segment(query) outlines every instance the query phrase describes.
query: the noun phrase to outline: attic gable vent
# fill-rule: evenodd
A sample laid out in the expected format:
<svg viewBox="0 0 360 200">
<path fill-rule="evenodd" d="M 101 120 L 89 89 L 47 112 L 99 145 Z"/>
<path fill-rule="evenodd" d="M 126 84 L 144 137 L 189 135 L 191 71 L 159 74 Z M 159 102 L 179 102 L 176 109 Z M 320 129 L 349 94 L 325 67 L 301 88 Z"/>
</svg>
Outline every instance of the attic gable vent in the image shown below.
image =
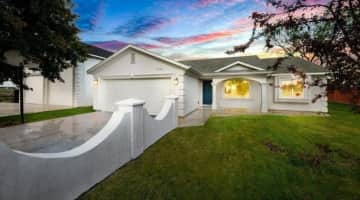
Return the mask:
<svg viewBox="0 0 360 200">
<path fill-rule="evenodd" d="M 130 63 L 133 64 L 137 63 L 136 62 L 136 60 L 135 53 L 131 53 L 131 59 Z"/>
</svg>

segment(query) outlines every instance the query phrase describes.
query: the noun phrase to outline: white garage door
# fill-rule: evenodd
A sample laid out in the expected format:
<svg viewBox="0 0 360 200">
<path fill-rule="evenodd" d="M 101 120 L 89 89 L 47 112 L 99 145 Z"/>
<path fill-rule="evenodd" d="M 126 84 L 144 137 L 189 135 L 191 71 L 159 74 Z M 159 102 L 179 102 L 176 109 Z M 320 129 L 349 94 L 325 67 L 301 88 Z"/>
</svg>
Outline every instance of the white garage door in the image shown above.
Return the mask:
<svg viewBox="0 0 360 200">
<path fill-rule="evenodd" d="M 170 94 L 171 90 L 170 86 L 171 82 L 170 79 L 133 79 L 131 80 L 106 80 L 102 81 L 101 86 L 99 97 L 100 105 L 107 111 L 112 111 L 116 108 L 115 103 L 121 100 L 129 98 L 134 98 L 144 100 L 146 102 L 144 107 L 147 109 L 150 114 L 155 114 L 159 112 L 164 102 L 164 97 Z"/>
<path fill-rule="evenodd" d="M 24 101 L 25 103 L 36 104 L 43 104 L 43 92 L 44 80 L 42 76 L 29 76 L 24 81 L 27 86 L 31 88 L 31 90 L 25 90 L 24 93 Z"/>
</svg>

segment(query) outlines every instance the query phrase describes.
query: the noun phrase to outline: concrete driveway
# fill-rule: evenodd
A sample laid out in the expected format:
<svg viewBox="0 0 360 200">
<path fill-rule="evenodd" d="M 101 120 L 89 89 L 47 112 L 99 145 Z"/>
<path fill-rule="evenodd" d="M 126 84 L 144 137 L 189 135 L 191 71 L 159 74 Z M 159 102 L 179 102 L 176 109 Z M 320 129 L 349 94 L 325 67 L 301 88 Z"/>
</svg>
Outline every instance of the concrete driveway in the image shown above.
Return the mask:
<svg viewBox="0 0 360 200">
<path fill-rule="evenodd" d="M 63 109 L 70 108 L 72 107 L 65 106 L 51 105 L 33 104 L 24 104 L 24 109 L 25 113 L 33 113 L 47 111 Z M 6 116 L 15 115 L 19 114 L 19 104 L 17 103 L 8 103 L 0 102 L 0 117 L 2 116 Z"/>
<path fill-rule="evenodd" d="M 26 152 L 39 153 L 48 153 L 61 152 L 69 150 L 82 144 L 97 133 L 103 128 L 110 118 L 112 113 L 104 112 L 93 112 L 74 116 L 49 120 L 10 127 L 0 128 L 0 142 L 7 144 L 10 148 Z M 209 107 L 202 107 L 183 118 L 179 118 L 179 127 L 200 126 L 206 122 L 210 116 L 222 116 L 235 115 L 247 113 L 243 110 L 237 110 L 233 109 L 227 110 L 213 110 Z"/>
<path fill-rule="evenodd" d="M 26 152 L 41 153 L 50 153 L 66 151 L 82 144 L 98 132 L 107 122 L 111 118 L 111 113 L 103 112 L 95 112 L 68 117 L 49 120 L 4 128 L 0 128 L 0 142 L 7 144 L 10 148 Z"/>
</svg>

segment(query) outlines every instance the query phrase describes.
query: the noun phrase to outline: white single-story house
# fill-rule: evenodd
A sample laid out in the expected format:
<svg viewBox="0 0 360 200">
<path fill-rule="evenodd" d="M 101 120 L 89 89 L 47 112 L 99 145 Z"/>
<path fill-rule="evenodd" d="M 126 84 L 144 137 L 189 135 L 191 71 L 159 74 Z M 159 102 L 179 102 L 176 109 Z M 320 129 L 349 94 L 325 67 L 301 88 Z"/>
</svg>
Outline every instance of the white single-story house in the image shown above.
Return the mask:
<svg viewBox="0 0 360 200">
<path fill-rule="evenodd" d="M 88 56 L 86 61 L 79 63 L 77 67 L 67 69 L 61 72 L 61 76 L 64 80 L 64 82 L 56 81 L 52 82 L 43 77 L 39 72 L 33 72 L 24 80 L 25 84 L 31 88 L 31 90 L 24 90 L 24 103 L 35 104 L 58 105 L 73 107 L 86 106 L 92 105 L 93 96 L 92 91 L 93 77 L 87 74 L 86 71 L 90 68 L 109 57 L 113 53 L 93 46 L 88 46 Z"/>
<path fill-rule="evenodd" d="M 185 116 L 200 107 L 208 105 L 214 109 L 231 108 L 239 108 L 255 112 L 267 112 L 273 110 L 327 112 L 327 98 L 323 97 L 312 103 L 313 98 L 327 89 L 323 87 L 307 87 L 303 80 L 296 77 L 286 69 L 290 64 L 307 74 L 307 80 L 318 78 L 325 79 L 326 72 L 322 67 L 298 58 L 290 57 L 285 59 L 276 70 L 269 70 L 269 66 L 276 62 L 276 58 L 261 59 L 256 56 L 230 57 L 221 58 L 175 61 L 138 47 L 129 45 L 86 71 L 94 77 L 94 100 L 93 105 L 96 110 L 107 111 L 115 111 L 115 102 L 128 98 L 138 98 L 146 101 L 145 106 L 151 114 L 157 114 L 160 110 L 166 95 L 175 95 L 179 96 L 178 105 L 178 116 Z"/>
</svg>

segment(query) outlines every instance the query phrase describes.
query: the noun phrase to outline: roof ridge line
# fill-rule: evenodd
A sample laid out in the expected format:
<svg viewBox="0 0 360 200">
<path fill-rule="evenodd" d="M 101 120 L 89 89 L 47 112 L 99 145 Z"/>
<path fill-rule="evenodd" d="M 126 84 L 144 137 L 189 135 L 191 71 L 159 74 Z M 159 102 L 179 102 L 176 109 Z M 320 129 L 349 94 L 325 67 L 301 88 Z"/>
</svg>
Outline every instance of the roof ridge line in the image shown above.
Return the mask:
<svg viewBox="0 0 360 200">
<path fill-rule="evenodd" d="M 255 55 L 250 55 L 248 56 L 241 56 L 225 57 L 209 58 L 192 59 L 177 60 L 178 62 L 187 61 L 193 61 L 208 60 L 223 59 L 236 58 L 251 57 L 256 57 L 260 59 L 259 56 Z"/>
</svg>

